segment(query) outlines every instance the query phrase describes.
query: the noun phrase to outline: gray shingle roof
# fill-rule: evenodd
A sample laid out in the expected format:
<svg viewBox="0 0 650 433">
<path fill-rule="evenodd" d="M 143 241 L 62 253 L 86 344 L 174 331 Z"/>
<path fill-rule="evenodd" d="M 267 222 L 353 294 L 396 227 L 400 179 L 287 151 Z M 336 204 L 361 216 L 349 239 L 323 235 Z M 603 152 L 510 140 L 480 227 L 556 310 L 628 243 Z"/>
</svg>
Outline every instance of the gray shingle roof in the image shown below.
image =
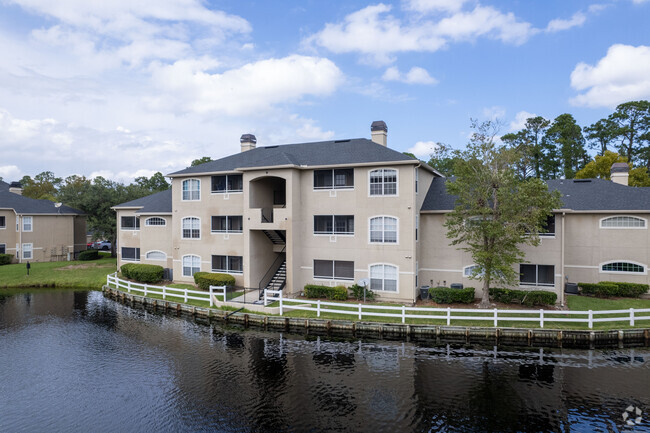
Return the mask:
<svg viewBox="0 0 650 433">
<path fill-rule="evenodd" d="M 39 200 L 30 198 L 5 190 L 0 190 L 0 208 L 9 209 L 14 209 L 17 213 L 24 214 L 56 214 L 79 215 L 83 214 L 83 212 L 64 205 L 55 208 L 55 203 L 48 200 Z"/>
<path fill-rule="evenodd" d="M 128 208 L 139 208 L 136 213 L 172 213 L 172 190 L 169 189 L 164 191 L 160 192 L 134 200 L 114 206 L 113 209 Z"/>
<path fill-rule="evenodd" d="M 10 185 L 7 183 L 1 180 L 0 181 L 0 191 L 7 190 L 9 189 Z"/>
<path fill-rule="evenodd" d="M 325 166 L 327 165 L 394 162 L 408 160 L 417 161 L 406 155 L 363 138 L 355 139 L 291 144 L 276 146 L 261 147 L 244 152 L 237 153 L 223 158 L 169 174 L 171 176 L 178 175 L 204 173 L 232 171 L 238 168 L 248 168 L 287 165 Z"/>
<path fill-rule="evenodd" d="M 588 211 L 609 210 L 613 211 L 624 210 L 650 210 L 650 188 L 624 186 L 607 180 L 597 179 L 563 180 L 559 179 L 547 181 L 550 190 L 560 190 L 563 208 L 578 211 Z M 452 210 L 455 203 L 456 197 L 446 193 L 445 178 L 435 178 L 428 191 L 421 210 L 426 211 L 445 211 Z"/>
</svg>

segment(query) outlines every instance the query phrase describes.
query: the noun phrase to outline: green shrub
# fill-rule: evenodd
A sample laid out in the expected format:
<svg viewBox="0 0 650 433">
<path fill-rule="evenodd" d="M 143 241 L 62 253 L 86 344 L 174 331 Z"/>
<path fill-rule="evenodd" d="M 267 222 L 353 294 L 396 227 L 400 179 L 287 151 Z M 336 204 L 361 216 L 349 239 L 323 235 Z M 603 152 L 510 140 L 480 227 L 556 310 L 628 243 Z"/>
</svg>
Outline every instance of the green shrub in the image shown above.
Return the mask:
<svg viewBox="0 0 650 433">
<path fill-rule="evenodd" d="M 125 264 L 121 266 L 121 272 L 124 277 L 143 283 L 156 283 L 162 280 L 163 278 L 164 271 L 162 266 L 156 265 L 142 264 L 132 263 L 130 264 Z"/>
<path fill-rule="evenodd" d="M 633 283 L 621 282 L 613 282 L 605 281 L 602 283 L 613 284 L 618 285 L 618 294 L 615 296 L 626 297 L 638 297 L 648 292 L 649 288 L 650 288 L 648 284 Z"/>
<path fill-rule="evenodd" d="M 3 265 L 9 264 L 11 263 L 13 259 L 13 255 L 11 254 L 0 254 L 0 266 Z"/>
<path fill-rule="evenodd" d="M 352 297 L 357 300 L 364 300 L 364 290 L 365 292 L 365 300 L 372 301 L 375 299 L 375 293 L 367 287 L 363 287 L 357 284 L 352 285 L 348 288 L 352 293 Z"/>
<path fill-rule="evenodd" d="M 446 287 L 434 287 L 429 289 L 430 295 L 434 302 L 439 304 L 460 303 L 464 303 L 468 304 L 474 302 L 475 288 L 469 287 L 462 289 L 453 289 Z"/>
<path fill-rule="evenodd" d="M 88 250 L 80 252 L 78 256 L 78 260 L 83 261 L 85 261 L 96 260 L 100 258 L 98 250 Z"/>
<path fill-rule="evenodd" d="M 528 291 L 511 289 L 495 288 L 491 288 L 489 292 L 493 301 L 509 304 L 510 303 L 522 304 L 530 307 L 538 305 L 554 305 L 557 300 L 557 294 L 549 291 Z"/>
<path fill-rule="evenodd" d="M 582 294 L 604 298 L 611 297 L 638 297 L 648 291 L 649 286 L 645 284 L 603 281 L 598 283 L 577 283 L 582 290 Z"/>
<path fill-rule="evenodd" d="M 235 284 L 235 279 L 232 275 L 220 273 L 200 272 L 194 273 L 194 278 L 195 282 L 201 290 L 208 291 L 210 286 L 222 286 L 233 287 Z"/>
<path fill-rule="evenodd" d="M 317 285 L 305 285 L 304 290 L 306 297 L 311 298 L 334 300 L 340 300 L 345 301 L 348 297 L 348 293 L 347 289 L 343 286 L 339 286 L 333 287 Z"/>
</svg>

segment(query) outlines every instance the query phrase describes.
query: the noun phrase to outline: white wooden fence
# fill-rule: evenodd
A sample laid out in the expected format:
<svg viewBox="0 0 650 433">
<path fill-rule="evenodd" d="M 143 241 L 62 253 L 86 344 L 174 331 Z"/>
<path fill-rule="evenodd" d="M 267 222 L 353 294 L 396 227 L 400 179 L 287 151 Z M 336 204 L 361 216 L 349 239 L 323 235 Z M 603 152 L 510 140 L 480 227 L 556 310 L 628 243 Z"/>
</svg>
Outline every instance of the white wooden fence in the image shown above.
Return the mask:
<svg viewBox="0 0 650 433">
<path fill-rule="evenodd" d="M 357 316 L 360 321 L 365 317 L 383 317 L 400 318 L 403 324 L 409 319 L 445 320 L 448 326 L 452 324 L 452 320 L 491 321 L 496 328 L 499 322 L 538 322 L 542 329 L 547 322 L 582 323 L 587 323 L 589 328 L 593 328 L 593 323 L 608 322 L 629 322 L 629 326 L 634 326 L 637 320 L 650 320 L 650 309 L 602 310 L 595 311 L 561 310 L 506 310 L 492 309 L 488 310 L 445 308 L 390 306 L 328 302 L 319 300 L 307 300 L 284 298 L 282 291 L 264 290 L 264 305 L 277 301 L 279 302 L 280 315 L 284 315 L 284 310 L 290 309 L 316 312 L 317 318 L 323 313 L 330 313 Z M 601 317 L 605 315 L 616 315 L 616 317 Z"/>
<path fill-rule="evenodd" d="M 107 276 L 107 282 L 108 286 L 120 289 L 125 289 L 128 293 L 135 292 L 147 296 L 152 294 L 157 295 L 161 295 L 163 300 L 170 298 L 182 299 L 185 304 L 189 299 L 209 302 L 210 307 L 214 307 L 214 295 L 221 295 L 223 300 L 226 301 L 226 286 L 210 286 L 209 292 L 152 285 L 144 283 L 138 283 L 119 279 L 116 274 L 111 274 Z"/>
</svg>

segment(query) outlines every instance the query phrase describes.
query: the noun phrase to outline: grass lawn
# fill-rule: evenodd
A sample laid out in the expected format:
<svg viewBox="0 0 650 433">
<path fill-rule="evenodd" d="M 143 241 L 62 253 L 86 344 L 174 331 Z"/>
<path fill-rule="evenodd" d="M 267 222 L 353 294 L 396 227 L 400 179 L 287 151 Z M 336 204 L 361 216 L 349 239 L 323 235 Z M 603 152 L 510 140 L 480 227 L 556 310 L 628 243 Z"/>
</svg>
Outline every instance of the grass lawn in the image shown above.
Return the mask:
<svg viewBox="0 0 650 433">
<path fill-rule="evenodd" d="M 26 276 L 26 264 L 13 264 L 0 266 L 0 288 L 58 287 L 69 288 L 101 289 L 102 285 L 106 284 L 106 276 L 116 271 L 116 259 L 108 257 L 93 261 L 53 262 L 31 263 L 30 275 Z"/>
</svg>

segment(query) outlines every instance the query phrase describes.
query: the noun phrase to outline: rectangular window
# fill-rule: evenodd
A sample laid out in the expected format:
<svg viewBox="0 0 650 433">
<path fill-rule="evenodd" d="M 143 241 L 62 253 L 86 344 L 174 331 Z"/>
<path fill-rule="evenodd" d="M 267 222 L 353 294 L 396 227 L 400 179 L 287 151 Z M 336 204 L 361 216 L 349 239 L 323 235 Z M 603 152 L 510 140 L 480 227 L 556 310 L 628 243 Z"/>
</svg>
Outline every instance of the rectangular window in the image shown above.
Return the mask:
<svg viewBox="0 0 650 433">
<path fill-rule="evenodd" d="M 182 239 L 200 239 L 200 222 L 199 218 L 193 217 L 187 217 L 182 219 Z"/>
<path fill-rule="evenodd" d="M 32 251 L 33 249 L 33 244 L 31 243 L 26 243 L 22 244 L 22 258 L 25 259 L 32 259 L 33 257 Z"/>
<path fill-rule="evenodd" d="M 230 175 L 220 175 L 212 176 L 211 181 L 211 192 L 216 193 L 220 193 L 243 192 L 243 174 L 232 174 Z"/>
<path fill-rule="evenodd" d="M 31 216 L 24 216 L 23 219 L 23 231 L 26 232 L 30 232 L 33 230 L 33 226 L 32 222 L 33 220 Z"/>
<path fill-rule="evenodd" d="M 243 256 L 212 255 L 212 272 L 239 273 L 243 273 Z"/>
<path fill-rule="evenodd" d="M 242 233 L 243 229 L 243 220 L 242 216 L 212 216 L 211 221 L 211 233 Z"/>
<path fill-rule="evenodd" d="M 543 232 L 540 232 L 540 236 L 555 236 L 555 215 L 552 215 L 548 217 L 546 222 L 543 227 Z"/>
<path fill-rule="evenodd" d="M 314 260 L 314 278 L 329 279 L 352 280 L 354 279 L 354 262 L 352 261 L 319 260 Z"/>
<path fill-rule="evenodd" d="M 6 254 L 6 244 L 0 244 L 0 254 Z"/>
<path fill-rule="evenodd" d="M 314 234 L 329 234 L 350 235 L 354 234 L 354 215 L 314 215 Z"/>
<path fill-rule="evenodd" d="M 349 189 L 354 187 L 354 169 L 327 169 L 325 170 L 314 170 L 314 189 Z"/>
<path fill-rule="evenodd" d="M 397 170 L 391 169 L 378 169 L 370 172 L 370 195 L 373 196 L 382 195 L 386 196 L 393 195 L 397 195 Z"/>
<path fill-rule="evenodd" d="M 138 217 L 132 216 L 122 216 L 121 219 L 121 229 L 124 230 L 140 230 L 140 221 Z"/>
<path fill-rule="evenodd" d="M 554 265 L 542 265 L 520 264 L 520 285 L 545 286 L 554 286 Z"/>
<path fill-rule="evenodd" d="M 140 248 L 125 247 L 121 247 L 121 256 L 123 261 L 140 261 Z"/>
<path fill-rule="evenodd" d="M 0 216 L 0 229 L 2 229 L 6 228 L 6 217 L 4 216 Z"/>
</svg>

